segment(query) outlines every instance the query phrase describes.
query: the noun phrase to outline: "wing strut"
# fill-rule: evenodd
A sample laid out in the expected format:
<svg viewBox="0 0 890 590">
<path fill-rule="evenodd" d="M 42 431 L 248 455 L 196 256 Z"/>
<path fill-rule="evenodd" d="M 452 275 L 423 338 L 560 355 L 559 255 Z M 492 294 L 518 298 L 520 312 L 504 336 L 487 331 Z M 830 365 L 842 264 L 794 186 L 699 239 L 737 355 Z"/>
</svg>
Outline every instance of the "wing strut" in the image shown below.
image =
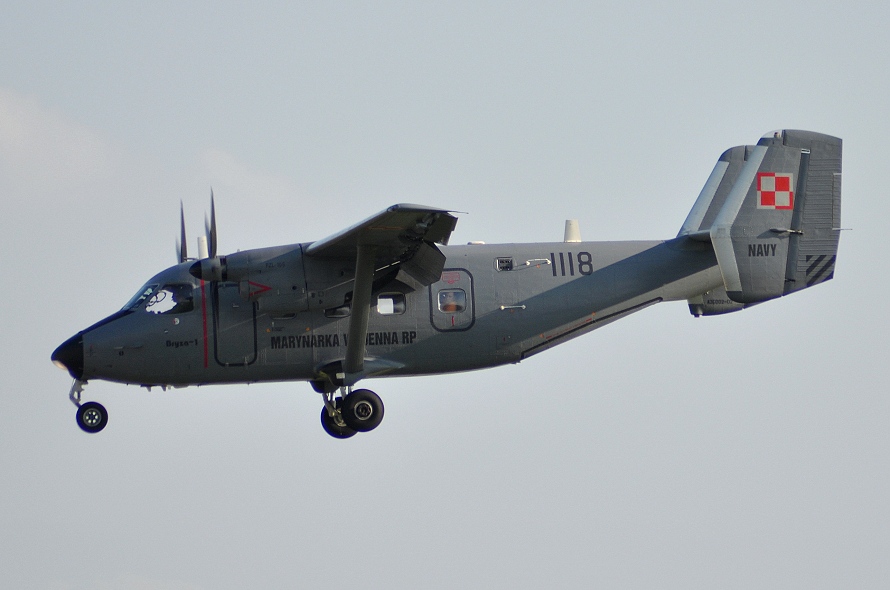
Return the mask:
<svg viewBox="0 0 890 590">
<path fill-rule="evenodd" d="M 357 249 L 355 282 L 351 304 L 351 312 L 348 333 L 348 339 L 344 369 L 344 385 L 350 386 L 357 382 L 364 374 L 364 361 L 371 302 L 372 287 L 375 268 L 376 246 L 364 244 L 360 244 Z"/>
</svg>

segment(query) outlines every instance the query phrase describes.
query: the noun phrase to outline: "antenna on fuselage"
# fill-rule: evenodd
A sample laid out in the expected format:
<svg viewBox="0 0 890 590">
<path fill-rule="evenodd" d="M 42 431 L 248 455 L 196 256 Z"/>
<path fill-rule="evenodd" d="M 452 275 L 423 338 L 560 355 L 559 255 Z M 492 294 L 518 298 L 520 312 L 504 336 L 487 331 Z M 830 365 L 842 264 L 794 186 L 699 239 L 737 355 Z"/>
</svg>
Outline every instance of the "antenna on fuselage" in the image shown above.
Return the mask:
<svg viewBox="0 0 890 590">
<path fill-rule="evenodd" d="M 564 242 L 570 243 L 581 242 L 579 222 L 577 219 L 570 219 L 565 221 Z"/>
<path fill-rule="evenodd" d="M 197 238 L 198 248 L 198 259 L 205 259 L 209 257 L 208 245 L 207 236 L 200 236 Z"/>
</svg>

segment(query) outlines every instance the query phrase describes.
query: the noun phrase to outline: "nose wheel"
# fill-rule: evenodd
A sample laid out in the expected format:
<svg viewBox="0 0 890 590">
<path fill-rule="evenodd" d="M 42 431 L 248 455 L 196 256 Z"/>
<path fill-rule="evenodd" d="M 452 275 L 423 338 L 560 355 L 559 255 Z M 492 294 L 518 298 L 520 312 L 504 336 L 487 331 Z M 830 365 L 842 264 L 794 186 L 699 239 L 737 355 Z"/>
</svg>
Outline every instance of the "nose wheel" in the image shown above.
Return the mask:
<svg viewBox="0 0 890 590">
<path fill-rule="evenodd" d="M 333 398 L 334 393 L 324 393 L 325 405 L 321 413 L 321 422 L 324 429 L 329 435 L 335 438 L 348 438 L 359 432 L 369 432 L 375 428 L 381 423 L 384 413 L 384 405 L 379 396 L 371 390 L 361 389 L 350 391 L 346 388 L 341 388 L 341 392 L 346 391 L 343 397 Z"/>
<path fill-rule="evenodd" d="M 108 417 L 108 413 L 104 406 L 96 402 L 87 402 L 78 407 L 76 417 L 77 423 L 80 428 L 86 432 L 91 433 L 96 433 L 101 431 L 107 425 Z"/>
</svg>

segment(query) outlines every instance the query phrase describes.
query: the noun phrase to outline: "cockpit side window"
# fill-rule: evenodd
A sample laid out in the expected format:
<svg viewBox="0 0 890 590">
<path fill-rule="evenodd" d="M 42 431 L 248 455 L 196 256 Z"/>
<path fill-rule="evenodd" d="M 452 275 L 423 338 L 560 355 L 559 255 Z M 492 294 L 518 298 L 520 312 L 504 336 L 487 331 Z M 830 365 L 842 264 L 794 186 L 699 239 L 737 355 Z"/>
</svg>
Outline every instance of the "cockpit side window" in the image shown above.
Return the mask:
<svg viewBox="0 0 890 590">
<path fill-rule="evenodd" d="M 145 312 L 156 314 L 180 314 L 188 312 L 194 308 L 193 299 L 193 287 L 189 284 L 167 284 L 152 294 L 145 306 Z"/>
</svg>

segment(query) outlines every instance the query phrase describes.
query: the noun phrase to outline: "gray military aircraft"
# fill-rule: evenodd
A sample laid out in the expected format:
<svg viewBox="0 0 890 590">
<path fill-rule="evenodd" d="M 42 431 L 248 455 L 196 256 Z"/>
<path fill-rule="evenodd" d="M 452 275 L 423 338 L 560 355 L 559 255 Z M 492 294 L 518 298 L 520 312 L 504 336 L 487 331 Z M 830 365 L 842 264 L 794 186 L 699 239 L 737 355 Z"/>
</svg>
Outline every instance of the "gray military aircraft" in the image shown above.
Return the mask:
<svg viewBox="0 0 890 590">
<path fill-rule="evenodd" d="M 842 140 L 808 131 L 784 130 L 765 135 L 755 146 L 733 147 L 722 154 L 676 238 L 656 241 L 582 242 L 567 229 L 566 241 L 553 243 L 446 245 L 457 221 L 449 210 L 406 204 L 395 205 L 339 233 L 318 241 L 218 255 L 214 206 L 199 259 L 188 259 L 183 219 L 179 263 L 152 277 L 121 310 L 71 337 L 53 352 L 51 359 L 75 378 L 68 396 L 77 407 L 77 422 L 84 431 L 94 433 L 104 429 L 109 418 L 102 404 L 80 401 L 87 380 L 100 379 L 147 387 L 304 380 L 323 396 L 321 423 L 328 434 L 341 439 L 376 428 L 383 418 L 384 404 L 372 390 L 354 388 L 360 380 L 374 377 L 433 374 L 480 369 L 522 360 L 659 302 L 685 300 L 695 317 L 729 313 L 827 281 L 833 277 L 840 230 Z"/>
</svg>

